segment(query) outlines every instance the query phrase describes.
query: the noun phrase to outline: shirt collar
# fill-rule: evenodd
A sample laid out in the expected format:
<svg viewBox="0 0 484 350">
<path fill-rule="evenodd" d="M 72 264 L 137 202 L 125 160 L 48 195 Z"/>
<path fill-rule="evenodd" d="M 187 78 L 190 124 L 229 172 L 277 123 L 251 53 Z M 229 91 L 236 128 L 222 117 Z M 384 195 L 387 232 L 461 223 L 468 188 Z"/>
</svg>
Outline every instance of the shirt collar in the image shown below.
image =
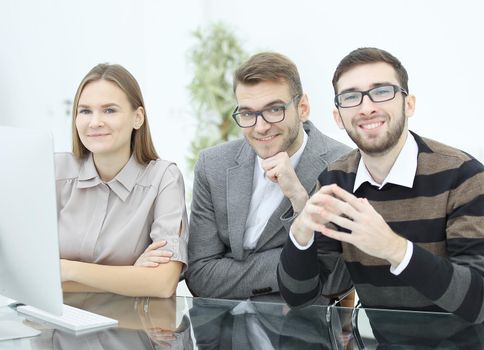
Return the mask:
<svg viewBox="0 0 484 350">
<path fill-rule="evenodd" d="M 290 158 L 293 168 L 296 168 L 297 164 L 298 164 L 304 150 L 308 141 L 308 136 L 305 130 L 304 129 L 303 138 L 303 142 L 299 148 Z M 264 174 L 264 169 L 263 171 L 261 164 L 262 160 L 259 156 L 255 157 L 257 158 L 258 170 L 260 174 Z"/>
<path fill-rule="evenodd" d="M 387 176 L 383 181 L 381 185 L 375 182 L 369 173 L 365 165 L 362 156 L 359 162 L 354 185 L 353 192 L 355 192 L 363 183 L 367 182 L 381 189 L 385 184 L 390 183 L 410 188 L 412 189 L 417 167 L 418 146 L 413 135 L 409 132 L 408 132 L 406 141 L 396 160 Z"/>
<path fill-rule="evenodd" d="M 134 187 L 139 176 L 144 167 L 136 161 L 136 159 L 133 153 L 127 163 L 115 177 L 110 181 L 105 184 L 123 201 L 125 201 L 131 191 Z M 79 188 L 87 188 L 96 186 L 103 183 L 99 176 L 95 167 L 94 161 L 91 153 L 87 159 L 86 159 L 81 167 L 79 175 L 79 180 L 77 186 Z"/>
<path fill-rule="evenodd" d="M 133 152 L 127 163 L 116 176 L 116 177 L 107 183 L 112 190 L 124 201 L 134 187 L 140 174 L 145 168 L 142 164 L 138 163 Z"/>
<path fill-rule="evenodd" d="M 80 168 L 78 180 L 77 188 L 87 188 L 96 186 L 102 182 L 97 172 L 94 162 L 93 157 L 91 152 L 89 155 L 83 162 Z"/>
</svg>

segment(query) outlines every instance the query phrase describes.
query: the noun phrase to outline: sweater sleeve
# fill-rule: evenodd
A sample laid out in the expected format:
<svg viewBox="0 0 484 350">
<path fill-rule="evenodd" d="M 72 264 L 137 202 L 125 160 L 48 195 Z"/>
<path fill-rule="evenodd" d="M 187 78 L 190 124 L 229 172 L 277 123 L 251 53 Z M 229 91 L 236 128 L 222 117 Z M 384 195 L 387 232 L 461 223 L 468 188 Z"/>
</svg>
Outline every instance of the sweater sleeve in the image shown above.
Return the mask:
<svg viewBox="0 0 484 350">
<path fill-rule="evenodd" d="M 296 247 L 289 237 L 282 251 L 277 271 L 277 275 L 280 291 L 282 296 L 289 306 L 304 306 L 310 304 L 322 295 L 332 298 L 342 294 L 352 287 L 352 283 L 341 254 L 339 251 L 324 249 L 324 239 L 316 232 L 316 236 L 312 245 L 307 249 L 301 250 Z"/>
<path fill-rule="evenodd" d="M 440 307 L 459 316 L 468 321 L 476 323 L 484 322 L 484 173 L 483 166 L 475 158 L 463 164 L 460 169 L 459 177 L 456 181 L 454 188 L 450 190 L 448 202 L 446 231 L 447 257 L 436 256 L 416 244 L 408 266 L 399 276 L 401 280 L 412 286 Z"/>
</svg>

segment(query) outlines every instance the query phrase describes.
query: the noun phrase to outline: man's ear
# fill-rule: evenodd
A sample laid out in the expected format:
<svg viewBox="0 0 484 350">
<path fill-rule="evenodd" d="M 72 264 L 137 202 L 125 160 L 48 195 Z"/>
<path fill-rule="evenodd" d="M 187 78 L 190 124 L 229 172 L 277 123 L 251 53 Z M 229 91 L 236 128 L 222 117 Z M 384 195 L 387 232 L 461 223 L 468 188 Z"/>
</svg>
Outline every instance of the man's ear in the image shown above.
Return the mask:
<svg viewBox="0 0 484 350">
<path fill-rule="evenodd" d="M 303 94 L 299 101 L 297 108 L 300 121 L 303 122 L 307 121 L 309 118 L 310 111 L 310 107 L 307 95 Z"/>
<path fill-rule="evenodd" d="M 339 112 L 339 109 L 335 108 L 334 110 L 333 108 L 333 118 L 340 129 L 345 129 L 342 120 L 341 116 Z"/>
<path fill-rule="evenodd" d="M 416 97 L 413 95 L 408 95 L 405 99 L 405 116 L 408 118 L 412 116 L 413 116 L 415 110 L 416 102 Z"/>
</svg>

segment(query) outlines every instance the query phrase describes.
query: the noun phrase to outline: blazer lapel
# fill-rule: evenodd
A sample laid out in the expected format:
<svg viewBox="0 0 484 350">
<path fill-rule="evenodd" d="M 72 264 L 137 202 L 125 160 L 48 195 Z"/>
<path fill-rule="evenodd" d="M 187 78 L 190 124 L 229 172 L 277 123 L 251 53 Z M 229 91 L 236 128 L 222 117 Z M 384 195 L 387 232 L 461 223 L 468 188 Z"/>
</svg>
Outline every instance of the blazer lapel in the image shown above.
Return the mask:
<svg viewBox="0 0 484 350">
<path fill-rule="evenodd" d="M 269 241 L 279 232 L 283 225 L 280 218 L 291 206 L 290 202 L 285 196 L 279 205 L 269 219 L 258 241 L 255 249 L 256 251 L 265 245 Z"/>
<path fill-rule="evenodd" d="M 227 169 L 227 214 L 229 238 L 233 256 L 237 260 L 242 260 L 244 256 L 243 242 L 244 232 L 249 210 L 252 193 L 254 167 L 255 163 L 255 153 L 247 143 L 244 143 L 235 159 L 237 165 Z"/>
</svg>

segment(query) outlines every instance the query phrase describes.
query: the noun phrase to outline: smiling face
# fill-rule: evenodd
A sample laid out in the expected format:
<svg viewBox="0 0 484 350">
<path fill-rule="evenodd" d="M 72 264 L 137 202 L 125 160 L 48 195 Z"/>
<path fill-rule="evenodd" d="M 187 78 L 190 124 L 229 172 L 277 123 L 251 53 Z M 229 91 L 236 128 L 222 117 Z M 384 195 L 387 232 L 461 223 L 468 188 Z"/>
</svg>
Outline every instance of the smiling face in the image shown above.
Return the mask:
<svg viewBox="0 0 484 350">
<path fill-rule="evenodd" d="M 394 149 L 401 150 L 405 141 L 408 128 L 408 118 L 414 113 L 415 101 L 414 96 L 406 96 L 400 92 L 397 92 L 394 99 L 383 102 L 372 102 L 368 96 L 364 96 L 362 103 L 357 106 L 349 108 L 339 108 L 334 110 L 333 115 L 339 127 L 344 128 L 349 136 L 362 152 L 374 156 L 383 155 Z M 337 83 L 337 93 L 353 91 L 365 91 L 381 85 L 400 85 L 392 65 L 382 62 L 359 65 L 342 74 Z"/>
<path fill-rule="evenodd" d="M 265 159 L 273 156 L 280 152 L 287 152 L 290 157 L 298 150 L 304 140 L 302 123 L 308 119 L 309 113 L 309 106 L 307 98 L 304 94 L 296 106 L 297 98 L 294 103 L 290 103 L 285 111 L 285 118 L 280 122 L 272 124 L 268 123 L 260 116 L 257 117 L 257 123 L 252 127 L 242 129 L 246 139 L 260 158 Z M 260 111 L 275 106 L 280 106 L 290 102 L 292 98 L 288 84 L 280 81 L 264 81 L 251 85 L 239 84 L 235 92 L 239 108 L 239 111 Z"/>
<path fill-rule="evenodd" d="M 142 107 L 133 110 L 125 93 L 114 83 L 104 80 L 97 80 L 87 84 L 80 95 L 75 121 L 76 126 L 79 137 L 82 143 L 96 158 L 109 156 L 111 160 L 127 160 L 131 153 L 131 137 L 133 129 L 137 129 L 143 124 L 144 118 L 144 112 Z"/>
</svg>

